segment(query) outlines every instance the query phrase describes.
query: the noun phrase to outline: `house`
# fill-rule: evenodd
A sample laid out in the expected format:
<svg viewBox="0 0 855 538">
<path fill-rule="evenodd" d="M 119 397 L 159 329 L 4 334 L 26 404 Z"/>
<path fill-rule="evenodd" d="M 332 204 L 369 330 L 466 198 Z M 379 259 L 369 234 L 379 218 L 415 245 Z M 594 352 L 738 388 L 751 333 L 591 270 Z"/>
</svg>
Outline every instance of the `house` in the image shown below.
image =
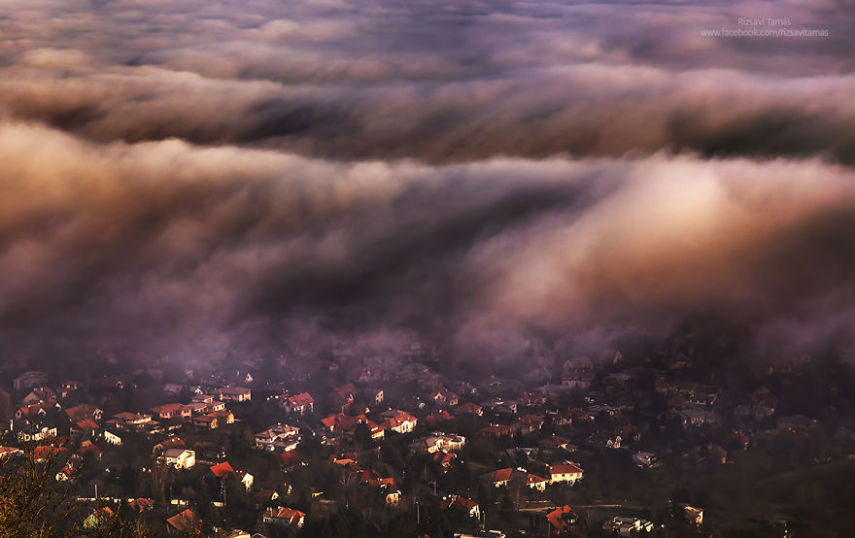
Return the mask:
<svg viewBox="0 0 855 538">
<path fill-rule="evenodd" d="M 219 425 L 226 425 L 233 424 L 235 419 L 234 420 L 234 415 L 231 411 L 225 410 L 215 411 L 211 413 L 219 418 Z"/>
<path fill-rule="evenodd" d="M 549 483 L 548 479 L 529 473 L 524 468 L 504 468 L 483 475 L 489 483 L 491 483 L 496 488 L 509 485 L 513 483 L 518 485 L 523 486 L 540 491 L 544 491 Z"/>
<path fill-rule="evenodd" d="M 718 418 L 714 412 L 695 408 L 684 408 L 676 411 L 676 415 L 684 427 L 685 426 L 690 426 L 699 427 L 699 426 L 716 424 L 718 422 Z"/>
<path fill-rule="evenodd" d="M 218 412 L 214 412 L 192 418 L 192 424 L 200 429 L 211 430 L 215 429 L 223 425 L 234 423 L 234 415 L 228 411 L 220 411 Z"/>
<path fill-rule="evenodd" d="M 226 479 L 230 475 L 236 474 L 234 470 L 231 465 L 227 462 L 223 462 L 209 467 L 210 471 L 220 480 Z"/>
<path fill-rule="evenodd" d="M 91 419 L 87 419 L 76 422 L 70 429 L 72 433 L 78 432 L 85 435 L 92 435 L 99 429 L 99 425 L 95 421 Z"/>
<path fill-rule="evenodd" d="M 272 452 L 287 452 L 296 449 L 302 439 L 299 428 L 285 424 L 278 423 L 255 435 L 255 448 L 261 450 Z"/>
<path fill-rule="evenodd" d="M 200 389 L 197 393 L 192 396 L 191 401 L 194 402 L 206 403 L 207 404 L 214 402 L 214 396 L 203 393 Z"/>
<path fill-rule="evenodd" d="M 60 482 L 69 481 L 77 478 L 80 472 L 81 468 L 80 460 L 79 459 L 71 460 L 63 467 L 63 469 L 56 473 L 55 480 Z"/>
<path fill-rule="evenodd" d="M 596 374 L 591 371 L 576 371 L 578 372 L 573 372 L 562 375 L 561 382 L 562 385 L 571 389 L 576 389 L 584 391 L 589 390 L 595 378 Z"/>
<path fill-rule="evenodd" d="M 478 530 L 480 531 L 459 532 L 455 532 L 453 536 L 455 538 L 507 538 L 507 535 L 503 532 L 499 530 Z"/>
<path fill-rule="evenodd" d="M 57 404 L 57 397 L 55 392 L 51 388 L 44 386 L 33 387 L 31 392 L 26 395 L 22 400 L 23 404 L 43 403 L 49 405 Z"/>
<path fill-rule="evenodd" d="M 383 439 L 385 436 L 386 423 L 379 424 L 369 420 L 365 422 L 369 429 L 370 435 L 373 440 Z"/>
<path fill-rule="evenodd" d="M 100 460 L 103 455 L 103 451 L 91 441 L 87 440 L 82 442 L 76 453 L 82 457 L 88 454 L 92 455 L 95 459 Z"/>
<path fill-rule="evenodd" d="M 623 537 L 627 537 L 635 535 L 641 532 L 652 532 L 653 528 L 653 523 L 644 519 L 632 517 L 626 517 L 616 516 L 604 523 L 603 528 L 606 532 L 616 533 Z"/>
<path fill-rule="evenodd" d="M 341 407 L 342 412 L 346 411 L 355 400 L 356 393 L 356 389 L 354 385 L 350 383 L 335 388 L 332 396 L 332 400 Z"/>
<path fill-rule="evenodd" d="M 235 471 L 228 462 L 222 462 L 220 463 L 209 467 L 210 470 L 215 477 L 221 481 L 226 479 L 231 475 L 237 476 L 245 490 L 248 491 L 251 489 L 254 482 L 254 476 L 247 472 L 243 471 Z"/>
<path fill-rule="evenodd" d="M 373 388 L 371 389 L 366 389 L 364 392 L 364 397 L 366 401 L 370 402 L 374 405 L 380 405 L 384 400 L 384 391 L 381 389 Z"/>
<path fill-rule="evenodd" d="M 99 421 L 102 419 L 103 411 L 96 406 L 88 404 L 83 404 L 66 409 L 65 412 L 71 422 L 75 422 L 88 419 Z"/>
<path fill-rule="evenodd" d="M 540 440 L 538 444 L 541 448 L 555 450 L 562 449 L 560 450 L 574 451 L 578 448 L 570 440 L 553 434 L 553 435 L 545 439 Z"/>
<path fill-rule="evenodd" d="M 288 412 L 297 413 L 301 415 L 304 415 L 312 413 L 314 409 L 314 401 L 311 395 L 307 391 L 287 398 L 284 403 L 284 407 Z"/>
<path fill-rule="evenodd" d="M 443 508 L 451 510 L 459 510 L 466 514 L 470 518 L 480 519 L 480 507 L 478 503 L 458 495 L 451 495 L 451 496 L 444 498 L 442 504 Z"/>
<path fill-rule="evenodd" d="M 215 535 L 215 538 L 252 538 L 253 534 L 252 536 L 249 532 L 244 531 L 240 529 L 235 529 L 227 530 L 223 529 Z"/>
<path fill-rule="evenodd" d="M 35 447 L 33 454 L 35 462 L 54 461 L 58 460 L 60 455 L 65 452 L 64 448 L 57 446 L 46 445 L 42 445 Z"/>
<path fill-rule="evenodd" d="M 191 411 L 191 416 L 197 416 L 206 414 L 210 411 L 212 411 L 210 403 L 200 402 L 192 402 L 184 406 Z"/>
<path fill-rule="evenodd" d="M 287 527 L 302 528 L 304 523 L 306 514 L 297 510 L 285 507 L 279 507 L 275 508 L 268 508 L 263 515 L 263 522 L 266 524 L 279 525 Z"/>
<path fill-rule="evenodd" d="M 453 453 L 442 452 L 438 452 L 433 455 L 433 461 L 439 465 L 444 473 L 449 470 L 453 461 L 457 458 L 457 454 Z"/>
<path fill-rule="evenodd" d="M 382 415 L 385 419 L 386 430 L 387 429 L 400 433 L 411 433 L 417 424 L 418 420 L 417 418 L 406 412 L 398 410 L 390 410 L 383 413 Z"/>
<path fill-rule="evenodd" d="M 775 413 L 778 402 L 777 398 L 772 394 L 768 388 L 762 387 L 753 393 L 749 398 L 748 403 L 737 406 L 734 410 L 735 414 L 741 418 L 752 418 L 756 420 L 762 420 L 771 416 Z"/>
<path fill-rule="evenodd" d="M 103 435 L 104 441 L 112 445 L 116 446 L 120 446 L 122 443 L 122 438 L 114 433 L 108 430 L 104 430 Z"/>
<path fill-rule="evenodd" d="M 128 430 L 136 430 L 138 431 L 143 429 L 152 422 L 152 417 L 149 415 L 138 413 L 122 412 L 114 416 L 113 419 L 116 425 L 121 428 Z"/>
<path fill-rule="evenodd" d="M 219 425 L 219 417 L 214 414 L 208 414 L 192 418 L 192 423 L 194 426 L 204 430 L 212 430 L 216 429 Z"/>
<path fill-rule="evenodd" d="M 7 457 L 20 455 L 24 454 L 22 450 L 14 447 L 0 446 L 0 460 L 1 460 Z"/>
<path fill-rule="evenodd" d="M 546 517 L 550 524 L 560 533 L 567 529 L 577 521 L 578 517 L 569 505 L 565 505 L 547 513 Z"/>
<path fill-rule="evenodd" d="M 483 411 L 480 405 L 470 402 L 466 402 L 461 404 L 455 408 L 455 415 L 470 415 L 481 416 L 483 415 Z"/>
<path fill-rule="evenodd" d="M 195 464 L 195 451 L 184 448 L 173 448 L 165 450 L 163 457 L 166 464 L 178 469 L 191 469 Z"/>
<path fill-rule="evenodd" d="M 237 471 L 238 478 L 245 489 L 248 493 L 251 490 L 254 483 L 254 476 L 246 471 Z"/>
<path fill-rule="evenodd" d="M 202 527 L 202 521 L 196 512 L 192 509 L 187 509 L 167 519 L 167 531 L 169 535 L 192 536 L 201 535 Z"/>
<path fill-rule="evenodd" d="M 46 385 L 48 382 L 48 373 L 41 371 L 29 371 L 21 374 L 13 380 L 13 388 L 17 391 L 21 391 L 32 388 L 36 386 Z"/>
<path fill-rule="evenodd" d="M 191 418 L 192 413 L 192 409 L 189 407 L 179 403 L 171 403 L 154 407 L 150 409 L 158 418 L 165 420 L 180 419 L 182 420 Z"/>
<path fill-rule="evenodd" d="M 656 460 L 656 456 L 654 453 L 643 451 L 638 451 L 633 454 L 633 460 L 636 464 L 637 467 L 642 468 L 646 467 L 649 468 L 655 465 Z"/>
<path fill-rule="evenodd" d="M 103 375 L 93 380 L 92 385 L 97 388 L 111 390 L 123 390 L 125 387 L 125 381 L 119 377 L 108 375 Z"/>
<path fill-rule="evenodd" d="M 58 387 L 59 391 L 60 398 L 66 398 L 72 393 L 81 389 L 82 383 L 76 380 L 67 380 L 60 383 Z"/>
<path fill-rule="evenodd" d="M 482 409 L 487 409 L 496 414 L 516 415 L 518 411 L 518 402 L 512 400 L 508 400 L 500 398 L 493 398 L 481 403 Z"/>
<path fill-rule="evenodd" d="M 251 500 L 256 508 L 259 509 L 279 499 L 280 498 L 279 494 L 275 490 L 269 489 L 261 489 L 251 496 Z"/>
<path fill-rule="evenodd" d="M 485 475 L 489 482 L 496 488 L 509 485 L 515 470 L 512 468 L 504 468 L 488 473 Z"/>
<path fill-rule="evenodd" d="M 130 501 L 128 505 L 130 508 L 138 513 L 149 512 L 153 510 L 155 506 L 155 503 L 153 499 L 143 497 L 139 497 Z"/>
<path fill-rule="evenodd" d="M 704 510 L 701 508 L 695 507 L 688 504 L 680 504 L 680 507 L 684 515 L 686 520 L 694 525 L 699 527 L 703 525 L 703 520 Z"/>
<path fill-rule="evenodd" d="M 14 416 L 16 420 L 21 420 L 28 419 L 32 420 L 37 419 L 40 417 L 46 417 L 48 408 L 44 402 L 36 402 L 18 408 Z"/>
<path fill-rule="evenodd" d="M 399 504 L 401 499 L 401 490 L 397 490 L 386 493 L 385 498 L 385 504 L 387 505 L 394 506 Z"/>
<path fill-rule="evenodd" d="M 581 468 L 574 464 L 570 463 L 554 465 L 548 467 L 549 479 L 550 484 L 563 483 L 568 483 L 572 485 L 583 478 L 584 472 Z"/>
<path fill-rule="evenodd" d="M 249 388 L 239 387 L 223 387 L 212 392 L 220 400 L 238 402 L 245 402 L 251 400 L 251 391 Z"/>
<path fill-rule="evenodd" d="M 542 394 L 538 392 L 524 392 L 519 402 L 526 407 L 538 407 L 542 406 L 546 404 L 546 397 Z"/>
<path fill-rule="evenodd" d="M 420 439 L 411 444 L 411 451 L 432 454 L 439 452 L 447 452 L 456 451 L 462 449 L 466 442 L 466 438 L 462 436 L 435 432 L 431 435 Z"/>
<path fill-rule="evenodd" d="M 431 414 L 426 418 L 426 422 L 431 426 L 435 426 L 439 424 L 453 419 L 453 417 L 447 410 L 443 410 L 436 413 Z"/>
<path fill-rule="evenodd" d="M 478 431 L 478 435 L 498 439 L 502 437 L 512 437 L 515 431 L 513 427 L 509 425 L 493 424 L 482 428 Z"/>
<path fill-rule="evenodd" d="M 513 426 L 515 430 L 522 434 L 532 433 L 541 430 L 544 422 L 544 417 L 538 415 L 528 414 L 522 417 L 518 420 L 514 422 Z"/>
<path fill-rule="evenodd" d="M 395 487 L 395 480 L 391 477 L 384 477 L 374 470 L 366 470 L 357 468 L 353 470 L 352 476 L 359 482 L 366 485 L 378 487 L 384 489 Z"/>
<path fill-rule="evenodd" d="M 179 437 L 175 436 L 171 436 L 156 444 L 152 449 L 152 453 L 158 455 L 162 455 L 167 449 L 176 448 L 186 448 L 186 444 L 184 440 Z"/>
<path fill-rule="evenodd" d="M 546 487 L 551 482 L 547 479 L 530 473 L 528 473 L 526 477 L 526 486 L 531 489 L 535 489 L 538 491 L 545 491 Z"/>
<path fill-rule="evenodd" d="M 20 442 L 42 441 L 48 439 L 56 437 L 58 433 L 57 427 L 55 426 L 43 423 L 31 423 L 27 421 L 17 433 L 17 437 Z"/>
<path fill-rule="evenodd" d="M 176 396 L 180 394 L 184 389 L 183 385 L 168 383 L 163 386 L 163 392 L 171 396 Z"/>
<path fill-rule="evenodd" d="M 434 390 L 428 395 L 428 399 L 440 406 L 445 405 L 453 407 L 459 404 L 459 396 L 453 392 L 441 387 L 435 390 Z"/>
</svg>

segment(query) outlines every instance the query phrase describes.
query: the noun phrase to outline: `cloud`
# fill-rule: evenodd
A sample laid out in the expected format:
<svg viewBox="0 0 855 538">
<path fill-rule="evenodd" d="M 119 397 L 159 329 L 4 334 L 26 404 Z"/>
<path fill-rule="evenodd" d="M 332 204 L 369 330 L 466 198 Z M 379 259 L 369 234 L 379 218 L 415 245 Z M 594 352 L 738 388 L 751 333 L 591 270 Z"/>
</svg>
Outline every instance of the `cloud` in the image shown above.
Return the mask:
<svg viewBox="0 0 855 538">
<path fill-rule="evenodd" d="M 675 2 L 598 4 L 566 2 L 366 2 L 201 1 L 13 2 L 0 7 L 0 294 L 0 333 L 16 350 L 67 345 L 100 345 L 201 360 L 226 357 L 235 350 L 332 349 L 344 334 L 355 349 L 399 349 L 416 340 L 437 343 L 449 357 L 513 357 L 539 337 L 600 341 L 616 327 L 660 329 L 706 312 L 737 319 L 755 332 L 759 349 L 776 339 L 804 348 L 850 330 L 851 314 L 852 166 L 855 153 L 852 12 L 843 1 L 721 4 Z M 719 39 L 702 36 L 701 30 L 735 26 L 739 17 L 789 17 L 797 27 L 829 28 L 828 38 Z"/>
<path fill-rule="evenodd" d="M 512 3 L 452 3 L 439 10 L 416 3 L 371 2 L 358 12 L 345 3 L 298 5 L 260 0 L 249 6 L 232 2 L 193 2 L 174 5 L 116 2 L 67 7 L 45 4 L 11 4 L 0 22 L 0 32 L 8 36 L 0 53 L 0 113 L 17 119 L 39 121 L 101 142 L 161 140 L 175 136 L 198 144 L 242 144 L 335 159 L 412 158 L 437 163 L 471 161 L 498 156 L 534 158 L 566 153 L 578 157 L 690 151 L 712 156 L 811 157 L 852 164 L 855 79 L 852 75 L 851 11 L 788 3 L 774 9 L 764 2 L 745 2 L 729 7 L 675 3 L 608 5 L 549 3 L 521 7 Z M 701 36 L 701 30 L 737 26 L 738 17 L 788 17 L 796 26 L 831 28 L 828 38 L 717 39 Z"/>
<path fill-rule="evenodd" d="M 845 310 L 838 297 L 851 297 L 852 264 L 838 252 L 852 240 L 850 223 L 855 193 L 852 171 L 813 160 L 717 160 L 659 155 L 630 160 L 492 160 L 469 164 L 430 166 L 409 161 L 328 162 L 285 153 L 228 146 L 206 148 L 175 141 L 98 145 L 47 128 L 6 122 L 0 128 L 0 157 L 9 173 L 0 180 L 0 273 L 0 320 L 8 338 L 36 345 L 46 334 L 73 335 L 80 342 L 118 341 L 136 349 L 182 350 L 190 356 L 224 356 L 230 350 L 256 346 L 282 327 L 303 327 L 307 319 L 332 341 L 335 334 L 409 333 L 462 353 L 479 354 L 522 343 L 536 333 L 560 335 L 615 324 L 659 328 L 702 311 L 733 312 L 751 324 Z"/>
</svg>

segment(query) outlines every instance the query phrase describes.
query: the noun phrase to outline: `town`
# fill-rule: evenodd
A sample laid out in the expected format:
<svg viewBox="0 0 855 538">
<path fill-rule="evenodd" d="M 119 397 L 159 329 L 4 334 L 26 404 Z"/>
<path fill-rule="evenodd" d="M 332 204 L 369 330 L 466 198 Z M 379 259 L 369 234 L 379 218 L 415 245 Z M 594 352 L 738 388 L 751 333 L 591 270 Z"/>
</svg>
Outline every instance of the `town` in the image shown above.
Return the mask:
<svg viewBox="0 0 855 538">
<path fill-rule="evenodd" d="M 121 361 L 89 361 L 78 378 L 60 377 L 45 369 L 10 372 L 9 383 L 0 394 L 0 409 L 6 414 L 1 457 L 5 468 L 26 457 L 51 467 L 52 480 L 69 493 L 84 532 L 95 531 L 119 514 L 142 522 L 153 536 L 443 536 L 466 537 L 540 536 L 720 536 L 733 529 L 752 529 L 756 536 L 788 536 L 791 532 L 836 533 L 824 525 L 820 507 L 848 502 L 828 494 L 836 482 L 851 477 L 855 446 L 855 411 L 846 395 L 854 386 L 851 366 L 836 360 L 802 356 L 749 366 L 728 356 L 728 344 L 691 334 L 648 345 L 635 342 L 586 356 L 533 346 L 523 374 L 508 365 L 487 376 L 467 371 L 464 363 L 451 375 L 428 343 L 417 343 L 392 352 L 356 357 L 343 348 L 313 361 L 294 353 L 275 358 L 253 359 L 217 369 L 179 368 L 165 360 L 123 374 Z"/>
</svg>

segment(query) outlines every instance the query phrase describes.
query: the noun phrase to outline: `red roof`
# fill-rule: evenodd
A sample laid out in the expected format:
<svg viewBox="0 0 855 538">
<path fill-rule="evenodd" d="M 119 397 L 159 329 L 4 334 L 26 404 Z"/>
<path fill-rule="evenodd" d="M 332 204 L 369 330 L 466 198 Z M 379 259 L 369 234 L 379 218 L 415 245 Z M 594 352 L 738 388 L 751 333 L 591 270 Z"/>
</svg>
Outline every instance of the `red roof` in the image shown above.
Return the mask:
<svg viewBox="0 0 855 538">
<path fill-rule="evenodd" d="M 45 445 L 37 446 L 34 451 L 34 457 L 37 461 L 49 458 L 50 457 L 55 456 L 62 452 L 63 452 L 63 448 Z"/>
<path fill-rule="evenodd" d="M 103 451 L 89 440 L 82 442 L 78 450 L 79 453 L 91 453 L 100 459 L 102 455 Z"/>
<path fill-rule="evenodd" d="M 37 414 L 45 409 L 44 403 L 34 403 L 21 407 L 19 410 L 23 415 L 28 416 L 32 415 Z"/>
<path fill-rule="evenodd" d="M 138 512 L 142 512 L 146 510 L 151 510 L 154 506 L 154 502 L 152 499 L 144 498 L 137 498 L 129 503 L 130 507 L 137 510 Z"/>
<path fill-rule="evenodd" d="M 97 423 L 92 419 L 86 419 L 76 422 L 76 426 L 82 430 L 97 430 L 99 427 Z"/>
<path fill-rule="evenodd" d="M 537 443 L 541 446 L 549 448 L 564 448 L 568 450 L 575 450 L 576 446 L 571 443 L 568 439 L 558 436 L 553 436 L 542 440 Z"/>
<path fill-rule="evenodd" d="M 462 508 L 468 512 L 480 505 L 478 503 L 466 498 L 460 496 L 456 496 L 450 505 L 451 507 Z"/>
<path fill-rule="evenodd" d="M 555 465 L 550 467 L 550 474 L 554 475 L 559 474 L 583 474 L 583 469 L 573 464 L 564 464 L 562 465 Z"/>
<path fill-rule="evenodd" d="M 288 399 L 291 404 L 297 406 L 302 406 L 313 403 L 314 401 L 311 395 L 308 392 L 304 392 L 290 397 Z"/>
<path fill-rule="evenodd" d="M 426 420 L 429 424 L 434 425 L 440 422 L 451 420 L 453 418 L 451 414 L 446 410 L 442 410 L 441 412 L 435 413 L 428 416 Z"/>
<path fill-rule="evenodd" d="M 98 409 L 95 405 L 83 404 L 78 406 L 72 407 L 65 410 L 66 413 L 69 418 L 74 421 L 84 420 L 88 418 L 92 418 Z"/>
<path fill-rule="evenodd" d="M 330 415 L 320 420 L 325 427 L 330 429 L 334 427 L 337 423 L 337 416 L 335 415 Z"/>
<path fill-rule="evenodd" d="M 452 453 L 436 452 L 433 457 L 433 460 L 441 465 L 441 466 L 446 467 L 450 466 L 451 462 L 456 458 L 456 454 Z"/>
<path fill-rule="evenodd" d="M 181 438 L 177 437 L 173 437 L 164 440 L 159 444 L 164 448 L 185 448 L 185 442 Z"/>
<path fill-rule="evenodd" d="M 547 479 L 533 474 L 528 474 L 527 477 L 527 484 L 533 484 L 547 482 Z"/>
<path fill-rule="evenodd" d="M 200 530 L 201 530 L 202 524 L 198 515 L 191 509 L 187 509 L 172 517 L 167 519 L 168 525 L 183 533 L 189 534 L 193 534 Z"/>
<path fill-rule="evenodd" d="M 185 409 L 185 405 L 178 403 L 168 403 L 170 404 L 165 404 L 151 408 L 151 410 L 159 415 L 174 413 L 180 413 Z"/>
<path fill-rule="evenodd" d="M 306 514 L 297 510 L 285 507 L 281 507 L 278 511 L 273 514 L 273 517 L 284 520 L 288 521 L 289 525 L 293 526 L 298 524 L 301 519 L 305 517 Z"/>
<path fill-rule="evenodd" d="M 231 465 L 227 462 L 223 462 L 210 467 L 210 469 L 214 475 L 218 478 L 222 479 L 226 477 L 230 474 L 234 474 L 235 472 Z"/>
<path fill-rule="evenodd" d="M 561 531 L 569 527 L 576 518 L 575 514 L 569 505 L 565 505 L 547 514 L 547 518 L 552 525 L 559 531 Z"/>
<path fill-rule="evenodd" d="M 512 468 L 506 468 L 495 471 L 493 476 L 494 482 L 502 482 L 510 480 L 514 469 Z"/>
<path fill-rule="evenodd" d="M 283 452 L 278 456 L 284 465 L 291 465 L 295 463 L 299 460 L 299 455 L 296 450 L 291 450 Z"/>
<path fill-rule="evenodd" d="M 337 427 L 345 431 L 354 430 L 359 423 L 363 423 L 367 421 L 366 415 L 362 414 L 355 416 L 351 416 L 338 413 L 339 414 L 329 415 L 321 420 L 325 427 L 332 429 L 333 427 Z"/>
</svg>

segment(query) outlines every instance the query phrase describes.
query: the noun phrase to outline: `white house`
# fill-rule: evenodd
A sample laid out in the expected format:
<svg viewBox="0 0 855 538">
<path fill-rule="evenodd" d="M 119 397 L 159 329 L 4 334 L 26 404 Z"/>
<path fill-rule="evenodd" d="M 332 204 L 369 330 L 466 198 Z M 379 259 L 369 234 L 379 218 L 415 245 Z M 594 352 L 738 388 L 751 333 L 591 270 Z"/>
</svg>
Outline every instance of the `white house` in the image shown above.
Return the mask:
<svg viewBox="0 0 855 538">
<path fill-rule="evenodd" d="M 549 466 L 550 484 L 563 483 L 568 483 L 572 485 L 582 478 L 584 473 L 583 469 L 571 463 Z"/>
<path fill-rule="evenodd" d="M 104 430 L 103 437 L 105 442 L 109 443 L 115 446 L 120 446 L 122 443 L 122 438 L 116 434 L 108 430 Z"/>
<path fill-rule="evenodd" d="M 163 456 L 166 464 L 174 467 L 178 469 L 191 469 L 195 464 L 195 451 L 189 449 L 177 448 L 172 448 L 165 451 Z"/>
</svg>

